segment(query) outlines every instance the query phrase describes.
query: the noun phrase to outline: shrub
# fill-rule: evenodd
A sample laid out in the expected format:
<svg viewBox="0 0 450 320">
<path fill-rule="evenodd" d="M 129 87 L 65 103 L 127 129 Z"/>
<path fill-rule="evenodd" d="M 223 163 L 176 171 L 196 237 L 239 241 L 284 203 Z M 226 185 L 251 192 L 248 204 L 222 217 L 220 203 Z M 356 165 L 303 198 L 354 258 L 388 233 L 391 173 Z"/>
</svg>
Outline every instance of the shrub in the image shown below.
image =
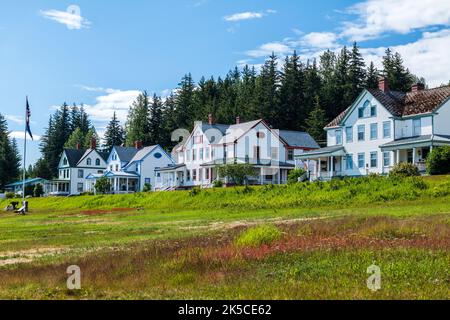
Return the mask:
<svg viewBox="0 0 450 320">
<path fill-rule="evenodd" d="M 249 164 L 228 164 L 226 165 L 218 166 L 217 168 L 219 176 L 229 178 L 234 184 L 239 185 L 244 185 L 248 176 L 257 176 L 253 166 Z"/>
<path fill-rule="evenodd" d="M 42 197 L 44 194 L 44 192 L 42 184 L 36 184 L 34 188 L 33 193 L 34 197 Z"/>
<path fill-rule="evenodd" d="M 280 239 L 282 235 L 281 231 L 274 225 L 264 225 L 252 228 L 245 231 L 236 238 L 235 243 L 238 247 L 257 247 L 263 245 L 269 245 L 276 241 Z"/>
<path fill-rule="evenodd" d="M 15 198 L 15 193 L 13 192 L 6 192 L 5 195 L 6 199 L 11 199 Z"/>
<path fill-rule="evenodd" d="M 420 173 L 418 168 L 414 165 L 409 163 L 402 162 L 397 164 L 396 164 L 390 172 L 390 176 L 397 177 L 403 177 L 420 176 Z"/>
<path fill-rule="evenodd" d="M 103 178 L 98 179 L 95 185 L 95 189 L 97 193 L 103 194 L 108 193 L 111 189 L 111 185 L 110 180 L 105 177 L 101 177 Z"/>
<path fill-rule="evenodd" d="M 223 182 L 220 180 L 215 180 L 213 183 L 213 187 L 216 188 L 222 188 L 223 186 Z"/>
<path fill-rule="evenodd" d="M 427 162 L 427 172 L 432 175 L 446 174 L 450 174 L 450 146 L 444 146 L 440 147 L 435 147 L 432 152 L 428 155 Z"/>
<path fill-rule="evenodd" d="M 294 184 L 300 182 L 304 182 L 299 180 L 305 176 L 306 171 L 303 169 L 295 169 L 290 172 L 288 176 L 288 184 Z"/>
<path fill-rule="evenodd" d="M 189 193 L 190 196 L 193 197 L 194 197 L 200 194 L 201 193 L 201 189 L 198 187 L 194 187 Z"/>
<path fill-rule="evenodd" d="M 148 183 L 147 183 L 144 185 L 143 192 L 151 192 L 152 190 L 152 185 Z"/>
</svg>

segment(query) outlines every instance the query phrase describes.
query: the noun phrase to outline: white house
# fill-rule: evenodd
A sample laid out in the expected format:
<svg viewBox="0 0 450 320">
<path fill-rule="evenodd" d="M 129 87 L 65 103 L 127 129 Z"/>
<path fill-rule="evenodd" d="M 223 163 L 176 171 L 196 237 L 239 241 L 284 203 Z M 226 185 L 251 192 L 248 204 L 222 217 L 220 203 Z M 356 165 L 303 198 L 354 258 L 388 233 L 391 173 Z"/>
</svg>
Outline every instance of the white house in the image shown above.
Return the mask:
<svg viewBox="0 0 450 320">
<path fill-rule="evenodd" d="M 103 174 L 106 169 L 106 163 L 107 155 L 96 150 L 96 142 L 94 138 L 89 149 L 85 150 L 79 148 L 75 149 L 64 149 L 60 159 L 58 170 L 59 174 L 58 179 L 53 180 L 46 185 L 46 190 L 49 195 L 77 195 L 89 191 L 85 186 L 85 180 L 87 176 L 94 174 Z"/>
<path fill-rule="evenodd" d="M 210 114 L 208 123 L 196 122 L 193 130 L 173 152 L 176 164 L 170 166 L 157 169 L 157 190 L 167 190 L 183 188 L 190 188 L 195 186 L 204 187 L 211 187 L 215 180 L 222 179 L 218 176 L 216 166 L 233 163 L 247 163 L 253 165 L 255 169 L 255 177 L 250 177 L 249 184 L 281 184 L 287 181 L 288 172 L 295 168 L 294 156 L 320 147 L 309 134 L 303 132 L 274 130 L 263 120 L 241 123 L 239 117 L 234 125 L 215 124 Z"/>
<path fill-rule="evenodd" d="M 425 161 L 430 151 L 435 146 L 450 144 L 450 86 L 425 90 L 422 84 L 414 85 L 411 92 L 405 93 L 391 91 L 386 79 L 380 79 L 379 88 L 375 89 L 364 90 L 353 104 L 329 124 L 325 129 L 327 133 L 327 147 L 302 154 L 296 157 L 297 165 L 301 167 L 308 167 L 311 179 L 328 179 L 338 176 L 358 176 L 367 175 L 371 173 L 384 174 L 388 173 L 394 165 L 400 162 L 406 162 L 416 164 L 421 172 L 425 171 Z"/>
<path fill-rule="evenodd" d="M 107 170 L 102 174 L 92 174 L 87 177 L 86 182 L 87 187 L 90 191 L 94 191 L 94 187 L 97 180 L 102 177 L 106 177 L 111 181 L 111 193 L 131 193 L 144 190 L 146 184 L 155 189 L 156 179 L 155 170 L 161 167 L 166 167 L 175 163 L 160 145 L 143 147 L 141 142 L 136 142 L 134 147 L 114 147 L 110 153 L 106 163 Z"/>
</svg>

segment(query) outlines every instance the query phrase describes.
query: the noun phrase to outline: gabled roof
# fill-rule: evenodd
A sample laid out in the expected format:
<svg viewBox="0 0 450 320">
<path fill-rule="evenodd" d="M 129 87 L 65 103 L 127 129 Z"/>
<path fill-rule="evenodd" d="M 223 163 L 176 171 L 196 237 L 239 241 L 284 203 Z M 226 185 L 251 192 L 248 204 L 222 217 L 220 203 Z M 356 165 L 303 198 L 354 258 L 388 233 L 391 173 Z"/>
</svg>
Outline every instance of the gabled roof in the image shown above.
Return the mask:
<svg viewBox="0 0 450 320">
<path fill-rule="evenodd" d="M 385 92 L 378 89 L 368 89 L 364 92 L 368 92 L 376 99 L 395 117 L 403 117 L 430 113 L 434 112 L 443 105 L 446 101 L 450 99 L 450 85 L 437 88 L 405 93 L 394 91 L 389 91 Z M 325 127 L 328 128 L 339 126 L 349 111 L 353 108 L 353 104 L 343 112 Z"/>
<path fill-rule="evenodd" d="M 127 147 L 115 146 L 114 149 L 118 155 L 119 159 L 123 162 L 127 162 L 127 163 L 131 161 L 138 151 L 139 150 L 134 147 Z"/>
<path fill-rule="evenodd" d="M 226 132 L 222 138 L 217 144 L 222 144 L 234 142 L 236 140 L 237 140 L 245 134 L 250 130 L 261 122 L 263 122 L 263 120 L 256 120 L 252 121 L 243 123 L 230 125 Z"/>
<path fill-rule="evenodd" d="M 19 181 L 5 185 L 5 187 L 9 187 L 22 186 L 25 181 L 25 185 L 35 184 L 40 183 L 47 182 L 48 180 L 41 178 L 33 178 L 31 179 L 27 179 L 24 181 Z"/>
<path fill-rule="evenodd" d="M 90 154 L 95 151 L 96 152 L 97 152 L 100 157 L 106 162 L 108 158 L 109 155 L 108 154 L 104 152 L 100 152 L 95 149 L 87 149 L 84 153 L 82 157 L 78 160 L 77 165 L 82 161 Z"/>
<path fill-rule="evenodd" d="M 211 129 L 215 129 L 219 130 L 222 134 L 226 134 L 227 129 L 231 126 L 230 125 L 220 124 L 214 124 L 210 125 L 209 123 L 202 123 L 201 128 L 203 132 L 207 132 L 206 131 Z"/>
<path fill-rule="evenodd" d="M 137 162 L 142 160 L 150 153 L 156 148 L 159 146 L 155 145 L 153 146 L 145 147 L 137 151 L 133 158 L 131 159 L 129 163 Z"/>
<path fill-rule="evenodd" d="M 72 167 L 76 167 L 78 163 L 83 156 L 86 152 L 86 150 L 78 149 L 64 149 L 63 153 L 64 152 L 67 158 L 69 166 Z"/>
<path fill-rule="evenodd" d="M 291 147 L 301 147 L 313 149 L 317 149 L 321 147 L 317 144 L 317 143 L 309 134 L 305 132 L 293 131 L 284 130 L 280 130 L 279 133 L 281 138 Z"/>
</svg>

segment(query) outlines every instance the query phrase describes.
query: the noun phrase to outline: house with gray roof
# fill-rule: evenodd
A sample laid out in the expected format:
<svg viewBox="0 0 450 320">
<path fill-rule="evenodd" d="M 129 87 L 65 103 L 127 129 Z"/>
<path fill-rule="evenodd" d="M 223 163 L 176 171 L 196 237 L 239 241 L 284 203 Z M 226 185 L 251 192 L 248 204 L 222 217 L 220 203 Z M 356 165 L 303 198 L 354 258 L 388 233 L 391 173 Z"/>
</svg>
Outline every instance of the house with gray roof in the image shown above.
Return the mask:
<svg viewBox="0 0 450 320">
<path fill-rule="evenodd" d="M 195 122 L 193 131 L 187 135 L 181 144 L 174 149 L 173 154 L 176 164 L 171 166 L 158 169 L 157 190 L 170 190 L 197 187 L 210 188 L 216 180 L 222 180 L 227 184 L 232 184 L 224 177 L 220 177 L 216 167 L 227 164 L 244 163 L 252 165 L 255 171 L 254 176 L 248 178 L 248 184 L 281 184 L 287 182 L 288 173 L 295 168 L 295 156 L 311 150 L 318 149 L 319 145 L 308 133 L 302 132 L 277 130 L 273 129 L 262 119 L 242 123 L 238 116 L 235 124 L 228 125 L 215 123 L 212 115 L 209 115 L 207 123 L 201 121 Z"/>
<path fill-rule="evenodd" d="M 426 170 L 425 162 L 428 155 L 435 146 L 450 145 L 450 86 L 428 89 L 422 84 L 415 84 L 410 92 L 404 93 L 390 90 L 388 80 L 382 77 L 379 82 L 379 88 L 364 90 L 351 106 L 345 110 L 324 128 L 327 134 L 327 147 L 309 152 L 296 156 L 297 166 L 306 168 L 309 172 L 312 180 L 319 179 L 330 179 L 337 176 L 361 176 L 373 173 L 380 174 L 387 174 L 395 164 L 402 162 L 412 163 L 418 167 L 422 173 Z"/>
</svg>

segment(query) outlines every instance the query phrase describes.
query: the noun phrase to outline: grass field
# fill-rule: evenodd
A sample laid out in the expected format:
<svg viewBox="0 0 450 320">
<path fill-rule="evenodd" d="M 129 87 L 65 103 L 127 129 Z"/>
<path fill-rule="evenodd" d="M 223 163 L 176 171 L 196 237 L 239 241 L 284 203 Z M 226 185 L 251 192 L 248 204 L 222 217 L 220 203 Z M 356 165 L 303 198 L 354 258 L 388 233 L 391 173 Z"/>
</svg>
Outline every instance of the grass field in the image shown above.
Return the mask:
<svg viewBox="0 0 450 320">
<path fill-rule="evenodd" d="M 9 213 L 0 213 L 0 298 L 27 299 L 330 299 L 449 299 L 450 278 L 450 176 L 422 178 L 390 179 L 378 177 L 289 186 L 279 186 L 108 196 L 101 196 L 30 200 L 31 215 L 19 216 Z M 71 265 L 79 265 L 82 273 L 82 290 L 70 291 L 66 289 L 66 268 Z M 368 266 L 378 264 L 382 273 L 382 289 L 376 292 L 370 291 L 366 285 Z M 2 201 L 0 207 L 6 206 L 7 202 Z"/>
</svg>

